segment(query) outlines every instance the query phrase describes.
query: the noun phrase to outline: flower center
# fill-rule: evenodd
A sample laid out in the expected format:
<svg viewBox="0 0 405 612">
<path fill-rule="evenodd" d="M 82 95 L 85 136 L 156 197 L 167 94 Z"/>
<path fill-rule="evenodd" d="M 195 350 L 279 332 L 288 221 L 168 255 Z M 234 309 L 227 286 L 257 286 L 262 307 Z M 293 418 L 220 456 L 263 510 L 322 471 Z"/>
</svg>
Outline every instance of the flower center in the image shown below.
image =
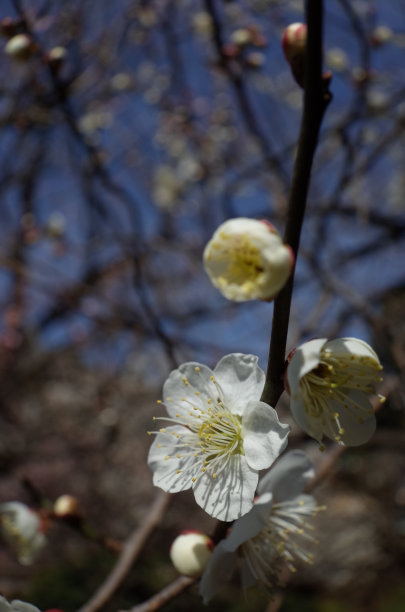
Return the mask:
<svg viewBox="0 0 405 612">
<path fill-rule="evenodd" d="M 319 365 L 303 377 L 300 382 L 300 388 L 303 394 L 305 410 L 308 415 L 313 418 L 320 418 L 326 429 L 327 435 L 339 442 L 344 431 L 339 422 L 339 414 L 336 410 L 336 402 L 354 415 L 359 423 L 363 423 L 365 419 L 373 413 L 371 405 L 360 400 L 358 393 L 371 394 L 375 393 L 375 384 L 382 380 L 380 374 L 382 367 L 377 360 L 371 357 L 344 353 L 333 353 L 326 349 L 321 352 Z"/>
<path fill-rule="evenodd" d="M 253 575 L 268 588 L 272 588 L 278 581 L 278 574 L 281 569 L 280 562 L 283 558 L 291 572 L 295 572 L 295 562 L 299 560 L 312 565 L 313 555 L 308 549 L 308 545 L 317 542 L 310 532 L 314 528 L 307 522 L 307 518 L 315 517 L 320 510 L 326 509 L 318 505 L 312 496 L 307 496 L 303 499 L 296 499 L 273 505 L 267 525 L 256 536 L 242 544 L 241 549 L 242 556 L 246 561 Z"/>
<path fill-rule="evenodd" d="M 213 249 L 218 248 L 218 252 L 215 257 L 217 262 L 227 264 L 224 273 L 219 277 L 218 282 L 224 286 L 230 283 L 239 285 L 240 287 L 251 285 L 256 282 L 258 278 L 264 271 L 261 257 L 259 249 L 252 245 L 248 238 L 241 236 L 232 240 L 233 244 L 229 245 L 225 250 L 222 246 L 213 244 Z M 220 237 L 225 241 L 229 242 L 228 235 Z"/>
<path fill-rule="evenodd" d="M 240 454 L 244 455 L 241 417 L 232 413 L 224 404 L 222 389 L 212 375 L 208 381 L 203 378 L 198 367 L 194 369 L 201 378 L 202 393 L 193 386 L 185 376 L 182 380 L 189 394 L 181 399 L 181 406 L 174 417 L 153 417 L 154 420 L 164 420 L 182 427 L 175 433 L 164 428 L 148 434 L 164 434 L 168 436 L 167 444 L 160 443 L 159 447 L 168 447 L 168 453 L 164 460 L 174 460 L 173 468 L 177 474 L 190 473 L 193 484 L 205 472 L 215 479 L 220 472 L 227 467 L 232 455 Z M 166 398 L 165 402 L 171 402 L 172 398 Z M 183 409 L 187 406 L 187 412 Z"/>
<path fill-rule="evenodd" d="M 198 429 L 198 433 L 201 443 L 207 454 L 205 459 L 208 461 L 216 455 L 233 454 L 244 454 L 240 418 L 221 405 L 216 405 L 208 411 L 208 417 Z"/>
</svg>

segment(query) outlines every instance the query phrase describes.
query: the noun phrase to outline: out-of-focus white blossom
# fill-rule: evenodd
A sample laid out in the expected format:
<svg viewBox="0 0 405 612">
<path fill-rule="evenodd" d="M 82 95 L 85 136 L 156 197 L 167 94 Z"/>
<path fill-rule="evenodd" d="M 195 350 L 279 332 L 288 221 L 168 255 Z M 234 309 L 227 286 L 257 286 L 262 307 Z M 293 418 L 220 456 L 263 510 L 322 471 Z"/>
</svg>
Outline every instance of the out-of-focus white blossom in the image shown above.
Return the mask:
<svg viewBox="0 0 405 612">
<path fill-rule="evenodd" d="M 258 496 L 251 511 L 236 521 L 227 537 L 217 545 L 208 563 L 200 584 L 200 591 L 207 604 L 223 586 L 224 581 L 229 579 L 239 559 L 241 566 L 242 587 L 246 588 L 257 582 L 262 582 L 269 590 L 278 583 L 278 574 L 285 562 L 291 571 L 295 571 L 296 562 L 301 561 L 312 564 L 313 555 L 311 551 L 315 540 L 310 532 L 312 527 L 306 520 L 316 515 L 320 509 L 313 497 L 302 493 L 307 483 L 314 475 L 312 464 L 302 451 L 295 450 L 285 454 L 261 480 L 258 487 Z"/>
<path fill-rule="evenodd" d="M 0 612 L 41 612 L 38 608 L 31 604 L 24 602 L 20 600 L 15 600 L 8 602 L 4 597 L 0 595 Z"/>
<path fill-rule="evenodd" d="M 174 540 L 170 549 L 170 557 L 172 562 L 175 567 L 181 574 L 192 577 L 197 577 L 201 576 L 211 556 L 214 545 L 211 539 L 206 535 L 197 531 L 189 531 L 181 534 Z"/>
<path fill-rule="evenodd" d="M 37 513 L 21 502 L 7 502 L 0 504 L 0 532 L 3 538 L 15 552 L 20 563 L 24 565 L 29 565 L 34 561 L 37 555 L 46 544 L 46 537 L 42 531 L 40 518 Z"/>
<path fill-rule="evenodd" d="M 56 499 L 54 505 L 53 510 L 55 514 L 60 517 L 73 516 L 78 516 L 80 512 L 79 501 L 73 496 L 68 494 L 64 494 Z"/>
<path fill-rule="evenodd" d="M 203 260 L 205 269 L 212 283 L 226 298 L 236 301 L 245 301 L 254 299 L 271 300 L 283 287 L 291 273 L 294 263 L 294 259 L 291 249 L 283 243 L 281 238 L 275 229 L 268 222 L 245 218 L 236 218 L 224 222 L 216 231 L 204 250 Z"/>
<path fill-rule="evenodd" d="M 33 42 L 30 36 L 26 34 L 16 34 L 6 44 L 4 49 L 5 53 L 15 59 L 23 61 L 28 59 L 31 55 L 33 50 Z"/>
<path fill-rule="evenodd" d="M 349 59 L 347 53 L 342 49 L 338 47 L 334 47 L 326 51 L 325 58 L 325 63 L 332 69 L 341 72 L 349 68 Z"/>
<path fill-rule="evenodd" d="M 385 25 L 380 25 L 375 28 L 372 32 L 371 36 L 371 40 L 374 45 L 379 46 L 391 41 L 394 37 L 394 33 L 391 28 Z"/>
<path fill-rule="evenodd" d="M 287 379 L 291 411 L 296 421 L 304 431 L 320 442 L 324 435 L 342 444 L 354 446 L 367 442 L 375 431 L 375 416 L 368 396 L 375 393 L 375 384 L 382 380 L 381 373 L 382 367 L 374 350 L 364 341 L 353 338 L 343 338 L 329 341 L 325 339 L 315 339 L 305 343 L 296 349 L 292 356 L 287 369 Z"/>
<path fill-rule="evenodd" d="M 212 34 L 213 28 L 213 21 L 211 15 L 206 11 L 200 11 L 195 13 L 193 19 L 192 25 L 195 32 L 199 35 L 203 36 L 208 37 Z"/>
<path fill-rule="evenodd" d="M 197 503 L 212 516 L 228 522 L 245 514 L 252 506 L 258 480 L 258 471 L 270 467 L 285 447 L 290 427 L 279 422 L 276 410 L 260 400 L 266 375 L 257 365 L 258 358 L 252 355 L 232 354 L 222 358 L 213 370 L 203 365 L 193 362 L 184 364 L 170 374 L 163 387 L 163 400 L 169 417 L 154 417 L 155 422 L 164 421 L 169 425 L 150 433 L 156 436 L 149 453 L 148 463 L 152 470 L 154 484 L 164 490 L 172 493 L 192 488 Z"/>
<path fill-rule="evenodd" d="M 246 28 L 239 28 L 232 32 L 231 37 L 231 42 L 239 46 L 243 46 L 248 44 L 251 43 L 252 39 L 252 35 L 250 30 Z"/>
</svg>

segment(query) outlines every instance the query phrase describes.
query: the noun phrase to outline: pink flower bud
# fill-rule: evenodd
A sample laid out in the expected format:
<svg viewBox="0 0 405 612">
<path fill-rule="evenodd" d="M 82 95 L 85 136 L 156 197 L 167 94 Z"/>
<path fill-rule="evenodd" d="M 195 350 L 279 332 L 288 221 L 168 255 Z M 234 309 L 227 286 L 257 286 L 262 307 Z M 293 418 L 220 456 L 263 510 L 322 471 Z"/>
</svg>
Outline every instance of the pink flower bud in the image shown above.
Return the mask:
<svg viewBox="0 0 405 612">
<path fill-rule="evenodd" d="M 288 62 L 290 64 L 293 75 L 298 84 L 303 88 L 304 76 L 305 53 L 307 34 L 307 26 L 303 23 L 292 23 L 284 31 L 282 38 L 282 45 L 283 51 Z"/>
</svg>

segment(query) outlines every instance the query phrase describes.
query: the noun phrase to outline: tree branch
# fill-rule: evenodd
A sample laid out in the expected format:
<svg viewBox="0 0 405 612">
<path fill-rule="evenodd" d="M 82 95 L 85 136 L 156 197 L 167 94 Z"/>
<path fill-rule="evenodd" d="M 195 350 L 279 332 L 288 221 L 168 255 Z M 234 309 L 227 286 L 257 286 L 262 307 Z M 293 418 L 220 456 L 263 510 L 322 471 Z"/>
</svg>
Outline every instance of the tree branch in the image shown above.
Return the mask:
<svg viewBox="0 0 405 612">
<path fill-rule="evenodd" d="M 325 111 L 331 99 L 329 88 L 330 76 L 322 77 L 322 44 L 323 4 L 322 0 L 307 0 L 306 7 L 307 29 L 307 41 L 305 67 L 305 75 L 304 106 L 297 152 L 288 203 L 284 242 L 292 247 L 296 261 L 298 253 L 301 232 L 305 211 L 313 160 L 318 140 L 320 128 Z M 284 389 L 283 378 L 286 346 L 294 276 L 294 271 L 289 280 L 274 302 L 274 310 L 268 366 L 265 385 L 261 399 L 274 407 Z"/>
<path fill-rule="evenodd" d="M 104 582 L 94 594 L 89 601 L 80 608 L 79 612 L 95 612 L 103 607 L 108 602 L 119 587 L 131 569 L 137 557 L 155 528 L 159 524 L 171 498 L 169 494 L 160 491 L 153 505 L 143 524 L 132 533 L 124 545 L 120 556 L 116 564 Z"/>
</svg>

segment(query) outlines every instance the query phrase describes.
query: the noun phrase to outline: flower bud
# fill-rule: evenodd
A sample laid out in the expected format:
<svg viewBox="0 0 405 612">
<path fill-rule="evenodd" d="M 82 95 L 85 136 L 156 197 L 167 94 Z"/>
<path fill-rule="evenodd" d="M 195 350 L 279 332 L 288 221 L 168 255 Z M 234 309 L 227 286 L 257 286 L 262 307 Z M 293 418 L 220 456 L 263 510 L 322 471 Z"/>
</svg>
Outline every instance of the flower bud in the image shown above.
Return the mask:
<svg viewBox="0 0 405 612">
<path fill-rule="evenodd" d="M 201 576 L 211 556 L 214 545 L 212 540 L 206 535 L 198 531 L 188 531 L 180 534 L 173 542 L 170 551 L 170 558 L 175 568 L 182 574 L 186 576 L 195 577 Z"/>
<path fill-rule="evenodd" d="M 59 70 L 65 59 L 67 54 L 67 52 L 65 48 L 61 46 L 56 46 L 51 49 L 46 55 L 46 59 L 49 65 L 55 70 Z"/>
<path fill-rule="evenodd" d="M 243 218 L 227 220 L 217 230 L 205 248 L 203 257 L 205 269 L 212 283 L 226 298 L 236 301 L 246 301 L 254 299 L 260 299 L 266 301 L 272 300 L 285 284 L 292 270 L 294 263 L 294 257 L 289 246 L 284 244 L 281 238 L 273 226 L 265 221 Z"/>
<path fill-rule="evenodd" d="M 246 56 L 245 61 L 248 66 L 252 68 L 257 68 L 262 67 L 265 63 L 265 59 L 266 59 L 264 54 L 260 52 L 253 52 L 251 53 L 250 53 Z"/>
<path fill-rule="evenodd" d="M 385 25 L 381 25 L 376 27 L 373 31 L 371 35 L 371 43 L 375 46 L 380 46 L 389 42 L 393 40 L 394 34 L 392 29 Z"/>
<path fill-rule="evenodd" d="M 5 53 L 10 56 L 17 60 L 24 61 L 28 59 L 31 55 L 34 47 L 32 39 L 26 34 L 17 34 L 11 38 L 7 43 L 4 49 Z"/>
<path fill-rule="evenodd" d="M 232 43 L 233 43 L 239 46 L 244 46 L 252 42 L 252 35 L 250 30 L 246 28 L 241 28 L 236 30 L 232 33 L 231 38 Z"/>
<path fill-rule="evenodd" d="M 74 497 L 68 494 L 64 494 L 55 501 L 53 510 L 55 515 L 59 517 L 74 516 L 79 515 L 79 504 L 78 500 Z"/>
<path fill-rule="evenodd" d="M 284 54 L 291 67 L 292 73 L 297 83 L 302 87 L 304 86 L 304 76 L 305 54 L 307 35 L 307 26 L 303 23 L 292 23 L 284 31 L 282 38 L 282 46 Z"/>
</svg>

